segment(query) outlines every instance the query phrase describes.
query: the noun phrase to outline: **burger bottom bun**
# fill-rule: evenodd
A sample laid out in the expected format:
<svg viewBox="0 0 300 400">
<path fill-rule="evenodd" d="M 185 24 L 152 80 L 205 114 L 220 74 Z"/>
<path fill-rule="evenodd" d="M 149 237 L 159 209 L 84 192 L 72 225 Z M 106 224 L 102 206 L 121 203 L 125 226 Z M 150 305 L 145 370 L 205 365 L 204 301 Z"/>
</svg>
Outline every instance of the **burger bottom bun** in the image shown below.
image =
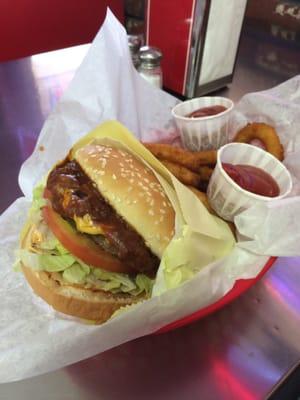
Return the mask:
<svg viewBox="0 0 300 400">
<path fill-rule="evenodd" d="M 22 264 L 23 272 L 28 282 L 36 294 L 39 296 L 56 310 L 62 313 L 83 319 L 95 321 L 95 323 L 99 324 L 103 323 L 109 319 L 115 311 L 124 306 L 130 305 L 140 301 L 146 298 L 145 296 L 133 296 L 129 294 L 117 294 L 101 291 L 94 291 L 78 286 L 62 284 L 59 279 L 54 279 L 53 274 L 43 271 L 36 271 Z"/>
</svg>

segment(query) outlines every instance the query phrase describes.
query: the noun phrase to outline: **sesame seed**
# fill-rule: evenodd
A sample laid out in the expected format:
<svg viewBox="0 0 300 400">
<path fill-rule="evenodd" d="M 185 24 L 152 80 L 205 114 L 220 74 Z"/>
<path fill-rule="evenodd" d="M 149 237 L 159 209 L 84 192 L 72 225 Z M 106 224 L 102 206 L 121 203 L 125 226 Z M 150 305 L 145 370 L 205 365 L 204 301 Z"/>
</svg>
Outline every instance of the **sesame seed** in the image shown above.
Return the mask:
<svg viewBox="0 0 300 400">
<path fill-rule="evenodd" d="M 115 181 L 117 178 L 115 174 L 113 174 L 112 177 Z"/>
<path fill-rule="evenodd" d="M 154 216 L 154 211 L 151 209 L 149 209 L 148 212 L 149 215 Z"/>
</svg>

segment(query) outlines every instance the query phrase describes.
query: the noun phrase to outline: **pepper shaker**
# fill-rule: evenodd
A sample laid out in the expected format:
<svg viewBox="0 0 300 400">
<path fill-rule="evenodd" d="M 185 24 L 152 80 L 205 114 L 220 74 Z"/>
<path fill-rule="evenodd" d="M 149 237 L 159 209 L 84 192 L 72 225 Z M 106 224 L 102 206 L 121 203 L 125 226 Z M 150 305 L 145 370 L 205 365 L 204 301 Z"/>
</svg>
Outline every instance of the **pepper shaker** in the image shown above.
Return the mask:
<svg viewBox="0 0 300 400">
<path fill-rule="evenodd" d="M 151 84 L 159 88 L 162 88 L 162 71 L 161 66 L 162 52 L 158 48 L 147 46 L 142 46 L 139 51 L 139 60 L 140 64 L 139 65 L 138 70 L 141 76 L 145 79 Z"/>
</svg>

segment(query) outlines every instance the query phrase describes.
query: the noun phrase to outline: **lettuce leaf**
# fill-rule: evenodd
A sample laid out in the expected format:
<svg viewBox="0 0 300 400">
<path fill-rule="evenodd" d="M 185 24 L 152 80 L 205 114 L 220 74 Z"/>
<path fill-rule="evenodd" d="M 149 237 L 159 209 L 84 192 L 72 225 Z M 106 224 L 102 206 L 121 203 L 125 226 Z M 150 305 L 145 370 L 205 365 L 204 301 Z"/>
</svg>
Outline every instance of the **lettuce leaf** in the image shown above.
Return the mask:
<svg viewBox="0 0 300 400">
<path fill-rule="evenodd" d="M 64 280 L 72 284 L 82 284 L 88 287 L 93 286 L 105 291 L 128 293 L 134 295 L 138 295 L 143 292 L 150 296 L 154 281 L 142 274 L 132 277 L 126 274 L 110 272 L 109 271 L 87 265 L 72 255 L 59 241 L 42 220 L 41 209 L 47 202 L 43 197 L 44 188 L 44 184 L 40 184 L 33 190 L 33 202 L 29 214 L 29 219 L 31 223 L 35 225 L 38 232 L 42 239 L 39 244 L 35 244 L 35 252 L 23 249 L 18 252 L 19 259 L 16 263 L 15 270 L 18 270 L 19 261 L 35 270 L 61 273 Z"/>
<path fill-rule="evenodd" d="M 34 188 L 33 193 L 33 198 L 32 205 L 29 211 L 29 217 L 31 217 L 40 213 L 36 213 L 46 204 L 46 200 L 43 198 L 44 184 L 40 184 Z"/>
<path fill-rule="evenodd" d="M 68 268 L 64 270 L 63 274 L 63 278 L 67 281 L 71 283 L 75 283 L 77 284 L 84 283 L 86 279 L 87 274 L 88 274 L 84 268 L 79 264 L 78 263 L 74 263 L 73 265 Z"/>
<path fill-rule="evenodd" d="M 44 270 L 50 272 L 57 272 L 65 270 L 74 264 L 74 257 L 69 254 L 59 255 L 45 254 L 41 254 L 33 253 L 27 250 L 21 249 L 19 255 L 20 259 L 24 265 L 30 265 L 31 268 L 35 270 Z"/>
<path fill-rule="evenodd" d="M 30 265 L 31 268 L 35 270 L 51 272 L 61 272 L 64 280 L 72 284 L 85 284 L 88 288 L 92 285 L 99 289 L 116 293 L 120 292 L 125 293 L 129 293 L 136 296 L 144 292 L 149 295 L 151 292 L 153 284 L 152 280 L 143 274 L 139 274 L 135 277 L 131 277 L 126 274 L 110 272 L 102 269 L 89 266 L 77 259 L 69 253 L 65 254 L 58 254 L 58 251 L 53 250 L 53 254 L 44 253 L 44 254 L 33 253 L 27 250 L 23 249 L 19 251 L 19 260 L 25 265 Z"/>
</svg>

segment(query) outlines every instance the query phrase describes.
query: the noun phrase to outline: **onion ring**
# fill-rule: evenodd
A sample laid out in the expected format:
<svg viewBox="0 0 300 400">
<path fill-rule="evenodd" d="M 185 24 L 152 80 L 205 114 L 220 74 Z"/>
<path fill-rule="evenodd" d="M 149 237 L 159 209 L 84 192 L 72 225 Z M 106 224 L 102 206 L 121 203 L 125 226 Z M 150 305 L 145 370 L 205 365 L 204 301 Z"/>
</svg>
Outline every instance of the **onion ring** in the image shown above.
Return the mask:
<svg viewBox="0 0 300 400">
<path fill-rule="evenodd" d="M 284 152 L 283 147 L 276 132 L 274 128 L 267 124 L 263 123 L 249 123 L 243 128 L 238 132 L 232 142 L 249 143 L 255 139 L 259 140 L 265 145 L 265 150 L 274 156 L 281 161 L 284 159 Z"/>
<path fill-rule="evenodd" d="M 195 187 L 199 187 L 201 183 L 201 179 L 200 175 L 199 175 L 185 167 L 179 164 L 164 160 L 160 160 L 170 172 L 181 182 L 186 185 L 190 185 Z"/>
<path fill-rule="evenodd" d="M 202 166 L 200 167 L 198 172 L 200 176 L 202 181 L 209 182 L 209 181 L 214 170 L 212 167 L 206 166 Z"/>
<path fill-rule="evenodd" d="M 204 165 L 216 165 L 217 153 L 215 150 L 201 151 L 192 152 L 184 149 L 172 146 L 172 145 L 156 143 L 142 143 L 157 159 L 164 160 L 179 164 L 197 173 L 198 173 L 200 167 Z"/>
</svg>

